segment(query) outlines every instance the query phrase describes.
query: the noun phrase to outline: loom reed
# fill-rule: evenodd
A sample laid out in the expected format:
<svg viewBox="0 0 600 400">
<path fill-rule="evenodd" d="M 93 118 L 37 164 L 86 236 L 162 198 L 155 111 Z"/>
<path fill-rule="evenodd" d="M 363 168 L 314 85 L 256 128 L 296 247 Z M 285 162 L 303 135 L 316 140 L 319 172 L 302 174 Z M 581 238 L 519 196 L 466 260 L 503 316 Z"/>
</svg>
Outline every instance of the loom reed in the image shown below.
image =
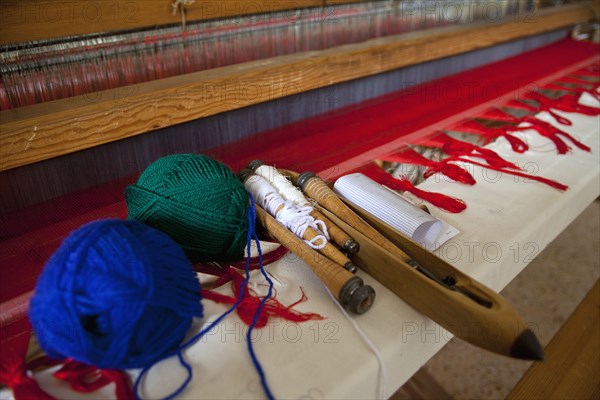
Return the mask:
<svg viewBox="0 0 600 400">
<path fill-rule="evenodd" d="M 93 101 L 92 93 L 124 86 L 124 94 L 135 94 L 125 87 L 139 83 L 257 60 L 323 49 L 411 31 L 465 21 L 440 14 L 422 18 L 421 8 L 426 9 L 428 3 L 402 2 L 371 2 L 294 10 L 191 23 L 187 23 L 185 31 L 180 25 L 133 31 L 113 32 L 6 45 L 0 46 L 0 111 L 74 96 L 89 95 Z M 484 18 L 479 12 L 468 16 L 470 21 Z M 502 11 L 508 15 L 517 10 L 512 7 Z"/>
</svg>

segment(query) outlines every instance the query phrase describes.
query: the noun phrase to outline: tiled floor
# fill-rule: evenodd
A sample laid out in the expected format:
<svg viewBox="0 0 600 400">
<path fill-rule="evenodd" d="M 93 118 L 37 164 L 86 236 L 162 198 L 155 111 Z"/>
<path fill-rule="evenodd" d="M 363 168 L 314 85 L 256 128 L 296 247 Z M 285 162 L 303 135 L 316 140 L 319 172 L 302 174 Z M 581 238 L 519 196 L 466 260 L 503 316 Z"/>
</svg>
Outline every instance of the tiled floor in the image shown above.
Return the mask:
<svg viewBox="0 0 600 400">
<path fill-rule="evenodd" d="M 600 201 L 595 201 L 564 231 L 515 279 L 502 291 L 502 295 L 512 304 L 531 325 L 543 346 L 547 344 L 600 276 Z M 512 359 L 496 355 L 470 345 L 460 340 L 454 339 L 423 367 L 455 399 L 504 399 L 532 363 Z M 410 395 L 398 393 L 400 398 L 410 398 Z"/>
</svg>

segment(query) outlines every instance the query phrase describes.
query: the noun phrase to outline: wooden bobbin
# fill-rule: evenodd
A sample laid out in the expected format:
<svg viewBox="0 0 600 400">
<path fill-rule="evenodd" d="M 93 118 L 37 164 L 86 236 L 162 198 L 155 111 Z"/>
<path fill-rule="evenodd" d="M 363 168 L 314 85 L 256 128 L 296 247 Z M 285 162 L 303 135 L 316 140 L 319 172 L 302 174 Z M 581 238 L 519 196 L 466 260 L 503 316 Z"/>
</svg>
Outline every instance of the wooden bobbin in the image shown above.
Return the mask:
<svg viewBox="0 0 600 400">
<path fill-rule="evenodd" d="M 309 247 L 304 241 L 294 235 L 261 207 L 256 205 L 257 218 L 262 226 L 266 228 L 270 235 L 305 262 L 325 285 L 336 297 L 344 308 L 356 314 L 361 314 L 369 310 L 375 300 L 375 292 L 372 287 L 365 285 L 362 279 L 341 267 Z"/>
<path fill-rule="evenodd" d="M 368 236 L 371 240 L 384 249 L 401 259 L 407 261 L 411 259 L 409 257 L 374 228 L 357 215 L 345 204 L 339 198 L 323 180 L 311 172 L 304 172 L 298 176 L 296 183 L 303 191 L 306 194 L 316 201 L 320 205 L 338 217 L 350 226 Z"/>
<path fill-rule="evenodd" d="M 356 266 L 351 262 L 349 258 L 345 256 L 342 252 L 328 242 L 326 242 L 324 247 L 318 249 L 318 251 L 336 263 L 342 266 L 350 272 L 355 273 L 357 270 Z M 303 236 L 303 239 L 311 241 L 313 238 L 322 234 L 309 226 L 307 227 Z M 315 217 L 311 212 L 311 216 Z"/>
<path fill-rule="evenodd" d="M 326 240 L 324 247 L 318 249 L 319 252 L 344 268 L 352 273 L 356 273 L 358 268 L 352 263 L 350 259 L 334 246 Z M 325 238 L 320 232 L 309 226 L 306 229 L 303 235 L 302 239 L 310 241 L 311 240 L 318 236 Z M 238 174 L 243 183 L 251 176 L 256 174 L 249 168 L 246 168 L 241 170 Z M 280 206 L 275 212 L 275 216 L 284 207 Z"/>
<path fill-rule="evenodd" d="M 328 219 L 319 212 L 313 209 L 314 206 L 297 190 L 297 197 L 303 200 L 296 199 L 294 202 L 301 206 L 307 206 L 314 210 L 310 212 L 311 217 L 322 222 L 326 227 L 331 240 L 350 254 L 354 254 L 358 249 L 358 244 Z M 345 254 L 336 247 L 327 241 L 322 248 L 317 250 L 354 274 L 357 270 L 357 268 Z M 272 183 L 277 190 L 282 190 L 274 183 L 276 176 L 266 175 L 257 170 L 264 166 L 269 167 L 260 160 L 254 160 L 248 164 L 248 168 Z M 314 229 L 309 227 L 305 232 L 304 239 L 311 240 L 320 233 Z M 285 177 L 280 171 L 275 169 L 273 174 L 279 174 Z M 289 200 L 283 192 L 278 193 L 286 200 Z M 290 181 L 289 186 L 291 189 L 298 190 L 294 187 Z"/>
<path fill-rule="evenodd" d="M 312 217 L 323 222 L 326 226 L 328 230 L 329 235 L 332 241 L 352 255 L 358 252 L 360 248 L 359 244 L 352 238 L 341 229 L 318 210 L 314 210 L 310 214 Z"/>
</svg>

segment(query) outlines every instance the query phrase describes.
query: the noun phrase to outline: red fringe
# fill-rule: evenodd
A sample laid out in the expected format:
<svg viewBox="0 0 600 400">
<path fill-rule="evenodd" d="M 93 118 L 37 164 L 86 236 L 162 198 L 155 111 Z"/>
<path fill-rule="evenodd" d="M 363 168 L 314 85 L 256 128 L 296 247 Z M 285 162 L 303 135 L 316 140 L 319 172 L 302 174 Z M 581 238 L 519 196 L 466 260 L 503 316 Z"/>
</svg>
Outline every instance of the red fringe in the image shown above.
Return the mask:
<svg viewBox="0 0 600 400">
<path fill-rule="evenodd" d="M 563 191 L 567 190 L 568 186 L 547 178 L 531 175 L 520 171 L 498 168 L 487 165 L 474 161 L 467 159 L 456 158 L 455 160 L 464 162 L 490 169 L 501 172 L 537 181 L 545 184 L 558 190 Z"/>
<path fill-rule="evenodd" d="M 528 127 L 514 127 L 513 131 L 521 131 L 529 129 L 534 129 L 542 136 L 546 137 L 552 141 L 555 145 L 559 154 L 567 154 L 570 148 L 558 135 L 562 136 L 568 139 L 577 147 L 585 151 L 591 151 L 591 148 L 580 142 L 568 133 L 556 127 L 551 124 L 541 120 L 532 115 L 529 115 L 519 119 L 499 109 L 495 109 L 486 113 L 485 116 L 494 118 L 494 119 L 507 121 L 515 123 L 525 122 L 532 125 Z"/>
<path fill-rule="evenodd" d="M 572 92 L 576 93 L 580 95 L 584 93 L 588 93 L 589 94 L 598 100 L 600 100 L 600 94 L 596 91 L 598 87 L 589 82 L 579 79 L 572 77 L 564 77 L 559 81 L 550 83 L 544 87 L 554 90 L 560 90 Z M 581 86 L 561 85 L 563 84 L 579 84 L 583 86 Z M 589 89 L 582 85 L 590 87 Z"/>
<path fill-rule="evenodd" d="M 510 144 L 513 150 L 518 153 L 523 153 L 528 150 L 529 146 L 524 141 L 517 137 L 510 134 L 510 132 L 521 130 L 516 125 L 508 124 L 501 127 L 491 128 L 486 127 L 474 120 L 467 120 L 455 128 L 457 131 L 479 135 L 485 138 L 487 143 L 488 143 L 499 137 L 504 137 Z"/>
<path fill-rule="evenodd" d="M 418 197 L 429 202 L 434 205 L 442 209 L 452 213 L 458 213 L 466 209 L 466 204 L 460 199 L 452 197 L 439 193 L 425 191 L 417 188 L 404 177 L 397 179 L 390 175 L 375 164 L 371 164 L 360 171 L 367 176 L 377 182 L 388 187 L 393 190 L 409 192 Z"/>
<path fill-rule="evenodd" d="M 567 93 L 556 99 L 550 98 L 538 92 L 533 91 L 526 94 L 525 98 L 536 101 L 541 104 L 537 111 L 549 111 L 553 108 L 567 112 L 575 112 L 590 116 L 596 116 L 600 115 L 600 108 L 590 107 L 578 103 L 579 95 Z"/>
<path fill-rule="evenodd" d="M 582 150 L 590 152 L 591 148 L 577 140 L 573 136 L 566 132 L 561 130 L 546 122 L 538 119 L 532 116 L 533 117 L 527 117 L 522 121 L 531 123 L 534 129 L 543 136 L 548 138 L 554 142 L 557 148 L 558 154 L 566 154 L 570 150 L 569 146 L 560 139 L 559 136 L 560 135 L 568 139 L 576 146 Z"/>
<path fill-rule="evenodd" d="M 444 133 L 440 133 L 421 142 L 424 145 L 442 148 L 443 152 L 448 155 L 454 157 L 467 156 L 480 158 L 484 160 L 490 165 L 498 168 L 519 169 L 517 165 L 502 158 L 495 152 L 492 150 L 480 147 L 470 143 L 461 141 L 453 138 Z"/>
<path fill-rule="evenodd" d="M 69 359 L 61 368 L 53 374 L 55 378 L 68 383 L 74 391 L 82 393 L 92 393 L 109 384 L 115 383 L 115 394 L 117 399 L 131 400 L 135 399 L 131 386 L 130 378 L 127 374 L 121 371 L 108 369 L 99 369 L 94 366 L 87 365 L 74 360 Z"/>
<path fill-rule="evenodd" d="M 476 184 L 475 180 L 470 173 L 459 166 L 452 164 L 450 164 L 448 160 L 437 161 L 429 160 L 409 147 L 399 152 L 385 156 L 381 158 L 383 161 L 405 163 L 427 167 L 427 170 L 424 175 L 426 178 L 436 173 L 441 173 L 457 182 L 472 185 Z"/>
<path fill-rule="evenodd" d="M 541 111 L 545 111 L 549 113 L 560 123 L 564 125 L 571 126 L 572 122 L 568 118 L 561 116 L 551 109 L 547 109 L 543 110 L 536 108 L 534 105 L 526 103 L 518 99 L 515 99 L 510 101 L 507 105 L 511 107 L 519 108 L 523 108 L 533 113 L 536 113 Z"/>
</svg>

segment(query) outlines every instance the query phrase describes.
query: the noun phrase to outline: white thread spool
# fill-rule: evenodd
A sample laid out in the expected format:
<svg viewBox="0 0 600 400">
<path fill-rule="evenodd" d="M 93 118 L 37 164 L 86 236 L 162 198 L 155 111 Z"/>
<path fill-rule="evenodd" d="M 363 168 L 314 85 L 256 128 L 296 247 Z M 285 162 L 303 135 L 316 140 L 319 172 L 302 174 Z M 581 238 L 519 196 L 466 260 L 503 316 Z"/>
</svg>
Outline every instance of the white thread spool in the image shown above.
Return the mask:
<svg viewBox="0 0 600 400">
<path fill-rule="evenodd" d="M 275 168 L 267 165 L 261 165 L 253 171 L 258 175 L 270 182 L 271 184 L 284 199 L 291 201 L 297 205 L 302 206 L 310 203 L 309 202 L 299 189 L 295 187 L 292 183 Z"/>
<path fill-rule="evenodd" d="M 290 201 L 286 201 L 279 195 L 274 187 L 266 180 L 262 177 L 257 175 L 252 175 L 244 181 L 244 186 L 253 196 L 256 202 L 279 221 L 283 225 L 297 236 L 303 239 L 306 231 L 309 227 L 315 229 L 315 219 L 310 214 L 312 207 L 305 207 L 298 206 Z M 318 250 L 326 246 L 328 240 L 322 235 L 318 235 L 309 240 L 304 241 L 311 247 Z"/>
<path fill-rule="evenodd" d="M 296 188 L 291 182 L 274 167 L 263 164 L 255 168 L 254 172 L 269 182 L 277 191 L 284 200 L 290 201 L 296 205 L 302 207 L 310 207 L 310 211 L 312 212 L 313 208 L 310 203 L 303 194 L 300 189 Z M 315 219 L 315 229 L 318 229 L 328 240 L 330 238 L 327 227 L 323 221 Z"/>
</svg>

